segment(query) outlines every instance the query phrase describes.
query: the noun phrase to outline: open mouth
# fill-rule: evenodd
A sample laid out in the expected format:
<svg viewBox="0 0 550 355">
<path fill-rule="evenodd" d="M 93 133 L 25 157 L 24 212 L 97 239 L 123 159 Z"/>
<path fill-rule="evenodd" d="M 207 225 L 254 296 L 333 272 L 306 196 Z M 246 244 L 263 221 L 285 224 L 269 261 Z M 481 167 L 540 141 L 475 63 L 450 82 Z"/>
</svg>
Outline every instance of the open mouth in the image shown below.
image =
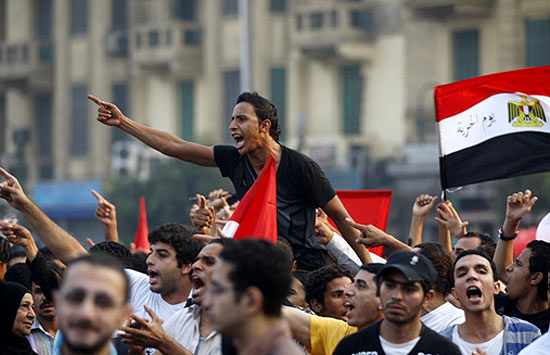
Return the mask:
<svg viewBox="0 0 550 355">
<path fill-rule="evenodd" d="M 244 138 L 241 136 L 237 134 L 234 134 L 232 135 L 236 143 L 236 145 L 237 149 L 241 149 L 244 144 Z"/>
<path fill-rule="evenodd" d="M 466 291 L 466 295 L 469 301 L 472 302 L 477 302 L 481 300 L 482 294 L 481 290 L 478 287 L 474 286 L 470 286 Z"/>
<path fill-rule="evenodd" d="M 353 311 L 354 307 L 355 308 L 353 304 L 351 302 L 347 301 L 345 301 L 344 303 L 344 307 L 345 306 L 347 310 L 346 315 Z"/>
<path fill-rule="evenodd" d="M 149 280 L 150 283 L 152 283 L 158 280 L 159 278 L 159 274 L 152 270 L 148 270 Z"/>
<path fill-rule="evenodd" d="M 192 279 L 192 286 L 194 290 L 198 290 L 203 288 L 205 285 L 204 281 L 199 277 L 197 276 L 193 276 Z"/>
</svg>

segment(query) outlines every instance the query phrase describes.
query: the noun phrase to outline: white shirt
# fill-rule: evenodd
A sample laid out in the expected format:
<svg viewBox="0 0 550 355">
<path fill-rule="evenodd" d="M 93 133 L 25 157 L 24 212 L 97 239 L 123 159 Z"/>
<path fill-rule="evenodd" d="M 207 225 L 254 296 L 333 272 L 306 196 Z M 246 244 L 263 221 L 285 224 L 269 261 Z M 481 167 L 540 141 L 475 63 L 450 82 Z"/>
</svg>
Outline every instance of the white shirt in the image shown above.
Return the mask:
<svg viewBox="0 0 550 355">
<path fill-rule="evenodd" d="M 449 327 L 449 326 L 461 324 L 465 322 L 464 311 L 454 306 L 450 302 L 445 302 L 445 303 L 433 310 L 427 314 L 421 317 L 421 320 L 424 325 L 439 333 Z"/>
<path fill-rule="evenodd" d="M 143 305 L 146 305 L 163 320 L 167 320 L 177 311 L 185 307 L 185 302 L 174 304 L 170 304 L 163 299 L 159 293 L 155 293 L 150 290 L 149 279 L 148 275 L 136 271 L 131 269 L 125 269 L 125 270 L 130 282 L 130 301 L 133 307 L 133 313 L 139 317 L 150 321 L 152 319 L 145 310 Z"/>
<path fill-rule="evenodd" d="M 193 305 L 176 312 L 162 325 L 168 335 L 181 345 L 189 352 L 195 355 L 216 355 L 221 354 L 221 334 L 214 330 L 206 337 L 201 344 L 200 329 L 201 309 L 198 305 Z"/>
<path fill-rule="evenodd" d="M 384 353 L 394 355 L 408 355 L 420 339 L 420 337 L 415 338 L 405 343 L 397 344 L 389 342 L 380 335 L 379 334 L 379 339 L 384 352 Z"/>
<path fill-rule="evenodd" d="M 31 328 L 31 333 L 26 336 L 28 340 L 33 351 L 39 355 L 48 355 L 52 353 L 53 346 L 54 342 L 54 337 L 45 330 L 40 323 L 37 316 L 36 317 Z"/>
<path fill-rule="evenodd" d="M 458 327 L 454 327 L 452 335 L 452 342 L 458 346 L 460 350 L 463 355 L 470 355 L 475 352 L 477 352 L 476 348 L 480 347 L 479 348 L 488 354 L 500 354 L 502 350 L 503 346 L 503 339 L 504 329 L 500 332 L 493 338 L 486 342 L 476 344 L 467 342 L 460 338 L 458 331 Z"/>
<path fill-rule="evenodd" d="M 547 355 L 550 351 L 550 332 L 547 332 L 533 342 L 522 350 L 520 352 L 518 355 Z"/>
</svg>

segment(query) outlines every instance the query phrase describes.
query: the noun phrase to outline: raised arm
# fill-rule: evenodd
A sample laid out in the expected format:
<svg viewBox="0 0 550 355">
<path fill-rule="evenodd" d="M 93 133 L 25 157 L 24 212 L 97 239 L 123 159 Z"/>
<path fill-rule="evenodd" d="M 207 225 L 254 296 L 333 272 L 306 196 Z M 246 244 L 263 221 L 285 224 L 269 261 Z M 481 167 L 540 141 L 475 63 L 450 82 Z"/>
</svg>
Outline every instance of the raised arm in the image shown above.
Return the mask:
<svg viewBox="0 0 550 355">
<path fill-rule="evenodd" d="M 98 115 L 97 120 L 109 126 L 115 126 L 128 133 L 154 149 L 166 155 L 178 158 L 184 161 L 203 166 L 216 166 L 213 147 L 210 147 L 196 143 L 186 141 L 172 134 L 145 126 L 125 116 L 117 106 L 111 103 L 102 100 L 92 95 L 88 95 L 88 98 L 98 106 Z"/>
<path fill-rule="evenodd" d="M 517 235 L 521 221 L 531 210 L 538 198 L 536 197 L 531 197 L 532 193 L 529 189 L 524 192 L 517 192 L 507 197 L 507 206 L 505 219 L 501 229 L 501 234 L 498 241 L 494 256 L 494 261 L 496 265 L 499 277 L 503 282 L 508 283 L 508 279 L 505 270 L 507 265 L 513 264 L 513 251 L 514 239 Z"/>
<path fill-rule="evenodd" d="M 37 206 L 26 196 L 16 178 L 0 167 L 0 174 L 4 177 L 5 181 L 0 184 L 0 198 L 4 199 L 14 208 L 20 211 L 23 216 L 49 249 L 64 263 L 74 258 L 88 253 L 79 242 L 67 232 L 61 228 L 54 222 Z"/>
<path fill-rule="evenodd" d="M 437 198 L 436 196 L 431 196 L 427 194 L 420 194 L 416 199 L 413 205 L 411 222 L 409 234 L 409 238 L 412 246 L 422 243 L 422 235 L 424 219 L 433 207 Z"/>
<path fill-rule="evenodd" d="M 388 234 L 376 227 L 372 225 L 362 225 L 355 222 L 351 219 L 347 217 L 346 221 L 349 225 L 356 229 L 360 231 L 360 236 L 357 242 L 363 244 L 368 247 L 376 247 L 381 245 L 388 249 L 389 253 L 399 250 L 411 250 L 412 248 L 406 244 L 397 239 L 393 236 Z"/>
<path fill-rule="evenodd" d="M 463 222 L 460 216 L 452 204 L 451 201 L 447 200 L 440 203 L 437 207 L 438 218 L 436 216 L 436 220 L 440 223 L 444 224 L 450 233 L 458 239 L 462 238 L 463 236 L 467 234 L 467 227 L 469 223 L 467 220 Z"/>
<path fill-rule="evenodd" d="M 119 238 L 118 234 L 116 214 L 116 207 L 108 201 L 95 190 L 91 190 L 91 193 L 96 197 L 98 201 L 98 205 L 95 212 L 95 218 L 103 224 L 105 228 L 105 240 L 110 241 L 119 242 Z"/>
<path fill-rule="evenodd" d="M 372 261 L 368 250 L 357 242 L 357 239 L 362 235 L 359 231 L 346 222 L 346 218 L 351 218 L 338 196 L 336 194 L 329 202 L 322 206 L 322 210 L 333 220 L 345 239 L 352 247 L 363 263 L 371 263 Z"/>
</svg>

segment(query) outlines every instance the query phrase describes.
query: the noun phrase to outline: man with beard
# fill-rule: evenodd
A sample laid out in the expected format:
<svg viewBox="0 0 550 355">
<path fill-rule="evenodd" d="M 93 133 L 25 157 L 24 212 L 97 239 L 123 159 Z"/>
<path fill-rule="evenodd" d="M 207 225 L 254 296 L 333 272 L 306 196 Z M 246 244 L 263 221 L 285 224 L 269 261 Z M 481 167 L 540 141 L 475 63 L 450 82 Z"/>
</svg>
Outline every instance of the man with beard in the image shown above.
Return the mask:
<svg viewBox="0 0 550 355">
<path fill-rule="evenodd" d="M 483 252 L 476 250 L 469 250 L 460 254 L 455 262 L 453 271 L 454 281 L 452 292 L 454 297 L 458 299 L 465 313 L 465 322 L 459 325 L 453 325 L 440 333 L 458 346 L 462 354 L 466 355 L 477 354 L 517 354 L 541 334 L 539 329 L 532 324 L 514 317 L 501 316 L 496 313 L 494 297 L 499 291 L 497 283 L 498 279 L 495 263 Z"/>
<path fill-rule="evenodd" d="M 58 321 L 56 311 L 52 301 L 48 300 L 42 291 L 42 288 L 33 282 L 32 285 L 32 295 L 36 311 L 36 317 L 32 326 L 30 335 L 27 336 L 32 349 L 39 355 L 49 355 L 52 351 L 54 340 L 58 327 Z"/>
<path fill-rule="evenodd" d="M 320 207 L 335 223 L 347 241 L 354 249 L 363 263 L 371 262 L 368 250 L 354 241 L 359 237 L 359 232 L 344 221 L 349 215 L 320 167 L 310 158 L 279 143 L 280 129 L 277 110 L 273 104 L 255 92 L 244 92 L 238 98 L 233 110 L 229 129 L 235 142 L 235 146 L 225 145 L 208 146 L 184 140 L 169 133 L 151 128 L 137 122 L 124 115 L 114 104 L 103 101 L 91 95 L 87 96 L 98 106 L 98 120 L 106 125 L 117 127 L 130 134 L 161 153 L 198 165 L 219 168 L 222 176 L 230 178 L 235 188 L 237 197 L 241 199 L 252 185 L 272 155 L 277 165 L 277 220 L 279 234 L 284 235 L 293 248 L 299 269 L 314 270 L 326 264 L 326 251 L 314 240 L 315 210 Z"/>
<path fill-rule="evenodd" d="M 131 316 L 130 293 L 128 278 L 121 265 L 113 258 L 106 255 L 85 255 L 77 258 L 69 262 L 60 289 L 56 295 L 56 306 L 60 331 L 55 343 L 53 354 L 58 355 L 85 354 L 100 355 L 117 354 L 110 341 L 113 333 Z"/>
<path fill-rule="evenodd" d="M 380 298 L 384 319 L 345 338 L 340 342 L 334 352 L 335 355 L 368 354 L 375 354 L 379 355 L 388 354 L 440 354 L 459 355 L 460 353 L 456 346 L 421 323 L 422 308 L 433 296 L 432 286 L 436 279 L 436 273 L 430 261 L 424 256 L 408 251 L 398 251 L 391 254 L 383 268 L 379 271 L 376 277 L 378 294 Z"/>
<path fill-rule="evenodd" d="M 356 332 L 380 320 L 383 316 L 380 306 L 380 300 L 377 296 L 377 287 L 374 278 L 383 265 L 379 263 L 363 264 L 354 279 L 354 283 L 346 288 L 344 292 L 345 296 L 344 304 L 348 311 L 346 315 L 347 321 L 326 317 L 310 315 L 298 309 L 287 306 L 283 307 L 283 317 L 288 321 L 294 338 L 304 345 L 310 355 L 331 355 L 339 342 L 346 336 Z"/>
</svg>

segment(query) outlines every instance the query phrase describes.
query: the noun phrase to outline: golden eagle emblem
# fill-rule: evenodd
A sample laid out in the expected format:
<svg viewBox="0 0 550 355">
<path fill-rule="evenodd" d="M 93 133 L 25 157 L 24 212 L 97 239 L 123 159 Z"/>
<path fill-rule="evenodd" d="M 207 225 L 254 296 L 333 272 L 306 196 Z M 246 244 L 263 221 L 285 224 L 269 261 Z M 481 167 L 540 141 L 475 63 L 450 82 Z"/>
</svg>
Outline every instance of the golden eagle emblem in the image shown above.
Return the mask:
<svg viewBox="0 0 550 355">
<path fill-rule="evenodd" d="M 517 127 L 540 127 L 544 125 L 546 121 L 544 111 L 538 100 L 527 101 L 527 96 L 521 95 L 521 102 L 510 101 L 508 104 L 509 112 L 509 123 Z"/>
</svg>

